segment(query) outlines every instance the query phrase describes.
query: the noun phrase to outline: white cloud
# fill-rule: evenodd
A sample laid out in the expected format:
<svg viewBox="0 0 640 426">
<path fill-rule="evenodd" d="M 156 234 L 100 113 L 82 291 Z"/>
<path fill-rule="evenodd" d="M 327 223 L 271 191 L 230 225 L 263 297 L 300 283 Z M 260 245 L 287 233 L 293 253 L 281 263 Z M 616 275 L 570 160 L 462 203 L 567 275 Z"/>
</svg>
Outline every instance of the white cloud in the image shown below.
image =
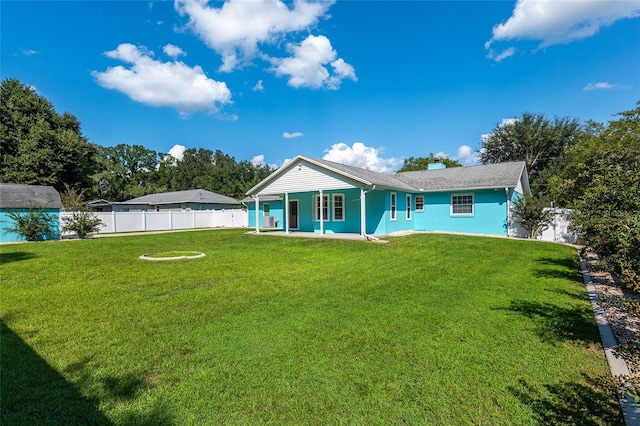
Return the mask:
<svg viewBox="0 0 640 426">
<path fill-rule="evenodd" d="M 222 64 L 219 70 L 229 72 L 251 61 L 259 52 L 258 44 L 273 44 L 289 33 L 311 29 L 326 13 L 333 1 L 322 2 L 299 0 L 289 3 L 278 0 L 227 0 L 220 8 L 210 7 L 207 0 L 177 0 L 174 5 L 180 16 L 187 16 L 189 20 L 187 27 L 196 33 L 208 46 L 222 56 Z"/>
<path fill-rule="evenodd" d="M 564 44 L 595 35 L 601 28 L 609 26 L 619 19 L 640 17 L 640 0 L 629 0 L 617 1 L 605 0 L 583 1 L 533 0 L 518 0 L 511 16 L 507 21 L 494 26 L 492 30 L 492 38 L 485 43 L 485 48 L 489 50 L 496 41 L 519 40 L 533 40 L 540 41 L 539 49 L 556 44 Z M 490 54 L 490 58 L 496 60 L 504 59 L 509 49 L 498 55 Z"/>
<path fill-rule="evenodd" d="M 452 156 L 442 151 L 435 153 L 432 157 L 439 158 L 444 158 L 458 161 L 464 165 L 473 165 L 478 164 L 480 159 L 477 151 L 474 152 L 470 146 L 466 145 L 462 145 L 456 150 L 456 155 Z"/>
<path fill-rule="evenodd" d="M 493 49 L 490 48 L 488 53 L 487 58 L 492 59 L 497 62 L 503 61 L 502 60 L 512 56 L 516 53 L 517 49 L 513 47 L 510 47 L 497 54 Z"/>
<path fill-rule="evenodd" d="M 280 165 L 280 166 L 273 167 L 277 169 L 282 167 L 292 160 L 291 158 L 287 158 L 285 159 L 284 159 Z"/>
<path fill-rule="evenodd" d="M 123 66 L 110 67 L 104 72 L 92 71 L 92 75 L 100 85 L 108 89 L 116 90 L 125 94 L 132 99 L 143 104 L 159 107 L 166 106 L 174 108 L 184 116 L 196 111 L 203 110 L 218 112 L 218 105 L 231 103 L 231 93 L 225 83 L 216 81 L 207 77 L 200 66 L 189 67 L 181 61 L 163 62 L 152 59 L 153 52 L 149 51 L 143 46 L 137 46 L 127 43 L 122 43 L 115 50 L 104 53 L 108 57 L 132 64 L 130 69 Z"/>
<path fill-rule="evenodd" d="M 343 164 L 362 168 L 377 172 L 390 172 L 398 168 L 404 162 L 400 159 L 394 158 L 385 159 L 380 157 L 381 150 L 366 146 L 360 142 L 356 142 L 350 147 L 344 143 L 339 143 L 332 145 L 330 149 L 324 150 L 325 154 L 323 159 Z"/>
<path fill-rule="evenodd" d="M 172 156 L 174 158 L 179 161 L 182 161 L 184 153 L 186 149 L 186 147 L 182 145 L 176 144 L 169 150 L 168 154 Z"/>
<path fill-rule="evenodd" d="M 265 155 L 260 154 L 255 156 L 251 159 L 251 164 L 254 166 L 260 166 L 265 165 L 264 156 Z"/>
<path fill-rule="evenodd" d="M 466 145 L 461 145 L 457 150 L 457 154 L 455 159 L 464 164 L 465 165 L 471 165 L 478 164 L 480 160 L 479 152 L 473 150 L 470 146 Z"/>
<path fill-rule="evenodd" d="M 288 85 L 297 88 L 302 87 L 317 88 L 324 88 L 332 90 L 338 90 L 343 79 L 347 78 L 357 81 L 354 68 L 341 58 L 336 59 L 337 54 L 327 37 L 310 35 L 299 44 L 289 44 L 287 48 L 294 55 L 287 58 L 272 58 L 273 70 L 277 76 L 288 76 Z M 327 65 L 331 65 L 333 74 L 328 70 Z"/>
<path fill-rule="evenodd" d="M 22 53 L 26 56 L 32 56 L 40 53 L 39 51 L 31 49 L 21 49 Z"/>
<path fill-rule="evenodd" d="M 282 136 L 287 139 L 291 139 L 301 137 L 304 135 L 302 132 L 291 132 L 293 133 L 287 132 L 283 132 Z"/>
<path fill-rule="evenodd" d="M 585 86 L 582 90 L 585 91 L 589 91 L 599 89 L 603 90 L 612 89 L 616 87 L 618 85 L 614 84 L 611 84 L 607 82 L 599 82 L 595 83 L 590 83 Z"/>
<path fill-rule="evenodd" d="M 259 80 L 256 84 L 252 89 L 254 91 L 260 92 L 264 92 L 263 80 Z"/>
<path fill-rule="evenodd" d="M 187 54 L 179 47 L 172 44 L 168 44 L 163 47 L 163 49 L 164 53 L 170 57 L 174 59 L 176 59 L 180 56 L 185 55 Z"/>
</svg>

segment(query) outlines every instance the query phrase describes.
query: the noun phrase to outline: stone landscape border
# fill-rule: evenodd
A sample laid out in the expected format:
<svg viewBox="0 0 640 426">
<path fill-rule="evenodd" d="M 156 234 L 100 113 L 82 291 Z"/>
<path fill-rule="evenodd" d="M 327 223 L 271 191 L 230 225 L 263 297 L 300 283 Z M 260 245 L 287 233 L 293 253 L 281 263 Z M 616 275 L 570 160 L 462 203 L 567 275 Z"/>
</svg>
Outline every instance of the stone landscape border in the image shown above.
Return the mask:
<svg viewBox="0 0 640 426">
<path fill-rule="evenodd" d="M 596 322 L 599 330 L 607 361 L 610 367 L 611 373 L 613 377 L 624 377 L 629 376 L 629 370 L 625 361 L 616 354 L 617 342 L 603 308 L 599 304 L 599 299 L 585 262 L 579 250 L 578 253 L 580 269 L 593 310 Z M 619 398 L 619 402 L 623 413 L 625 424 L 628 426 L 640 426 L 640 405 L 635 402 L 633 397 L 625 391 L 623 397 Z"/>
</svg>

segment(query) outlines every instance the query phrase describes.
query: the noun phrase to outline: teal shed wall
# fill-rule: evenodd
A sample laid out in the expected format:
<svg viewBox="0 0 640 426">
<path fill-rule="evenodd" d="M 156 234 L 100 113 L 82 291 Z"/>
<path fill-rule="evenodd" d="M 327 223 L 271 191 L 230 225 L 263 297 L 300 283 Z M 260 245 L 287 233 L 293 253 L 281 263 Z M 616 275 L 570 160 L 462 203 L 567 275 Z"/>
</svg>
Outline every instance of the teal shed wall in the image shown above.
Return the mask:
<svg viewBox="0 0 640 426">
<path fill-rule="evenodd" d="M 6 230 L 13 225 L 13 220 L 6 214 L 15 211 L 28 213 L 30 209 L 0 209 L 0 242 L 20 242 L 26 240 L 18 234 L 11 232 L 7 232 Z M 44 212 L 53 216 L 54 228 L 54 232 L 43 239 L 47 240 L 55 240 L 60 238 L 60 209 L 43 209 Z"/>
</svg>

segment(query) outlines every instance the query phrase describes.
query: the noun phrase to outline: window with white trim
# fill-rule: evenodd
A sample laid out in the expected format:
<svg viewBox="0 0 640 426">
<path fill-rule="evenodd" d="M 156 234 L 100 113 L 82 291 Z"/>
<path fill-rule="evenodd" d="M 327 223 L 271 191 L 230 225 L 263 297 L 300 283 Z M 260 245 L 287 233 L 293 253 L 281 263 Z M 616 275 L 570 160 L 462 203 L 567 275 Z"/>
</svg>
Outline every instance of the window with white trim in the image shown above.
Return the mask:
<svg viewBox="0 0 640 426">
<path fill-rule="evenodd" d="M 396 220 L 396 216 L 397 204 L 396 206 L 397 200 L 397 196 L 395 192 L 391 192 L 390 195 L 390 218 L 391 222 Z"/>
<path fill-rule="evenodd" d="M 415 211 L 424 211 L 424 196 L 415 196 Z"/>
<path fill-rule="evenodd" d="M 408 194 L 406 196 L 406 220 L 411 220 L 412 209 L 411 202 L 411 196 L 412 195 Z"/>
<path fill-rule="evenodd" d="M 333 221 L 345 221 L 344 200 L 344 194 L 332 194 L 333 202 Z"/>
<path fill-rule="evenodd" d="M 320 198 L 319 194 L 314 196 L 314 221 L 320 221 Z M 323 195 L 322 218 L 323 216 L 324 221 L 329 221 L 328 210 L 329 199 L 328 195 Z"/>
<path fill-rule="evenodd" d="M 452 195 L 451 200 L 451 215 L 474 215 L 474 211 L 473 194 L 465 194 L 463 195 Z"/>
</svg>

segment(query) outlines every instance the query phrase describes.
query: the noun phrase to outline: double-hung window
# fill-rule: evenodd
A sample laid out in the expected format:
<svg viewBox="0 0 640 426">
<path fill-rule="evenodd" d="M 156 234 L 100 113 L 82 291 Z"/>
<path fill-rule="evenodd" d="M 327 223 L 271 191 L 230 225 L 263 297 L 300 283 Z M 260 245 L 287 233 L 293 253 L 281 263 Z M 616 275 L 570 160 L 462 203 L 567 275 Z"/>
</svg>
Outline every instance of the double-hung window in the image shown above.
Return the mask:
<svg viewBox="0 0 640 426">
<path fill-rule="evenodd" d="M 266 203 L 263 206 L 263 216 L 270 216 L 270 204 Z"/>
<path fill-rule="evenodd" d="M 397 208 L 397 195 L 395 192 L 391 192 L 390 195 L 390 218 L 391 222 L 396 220 Z"/>
<path fill-rule="evenodd" d="M 333 194 L 332 199 L 333 197 L 333 221 L 344 221 L 345 217 L 344 194 Z"/>
<path fill-rule="evenodd" d="M 322 217 L 324 221 L 329 221 L 328 212 L 328 207 L 329 199 L 328 195 L 323 195 L 322 210 Z M 315 194 L 314 199 L 314 206 L 315 204 L 314 213 L 314 221 L 320 221 L 320 196 Z"/>
<path fill-rule="evenodd" d="M 415 211 L 424 211 L 424 196 L 415 196 Z"/>
<path fill-rule="evenodd" d="M 465 215 L 469 216 L 474 214 L 473 194 L 465 194 L 463 195 L 452 195 L 451 200 L 451 215 Z"/>
</svg>

